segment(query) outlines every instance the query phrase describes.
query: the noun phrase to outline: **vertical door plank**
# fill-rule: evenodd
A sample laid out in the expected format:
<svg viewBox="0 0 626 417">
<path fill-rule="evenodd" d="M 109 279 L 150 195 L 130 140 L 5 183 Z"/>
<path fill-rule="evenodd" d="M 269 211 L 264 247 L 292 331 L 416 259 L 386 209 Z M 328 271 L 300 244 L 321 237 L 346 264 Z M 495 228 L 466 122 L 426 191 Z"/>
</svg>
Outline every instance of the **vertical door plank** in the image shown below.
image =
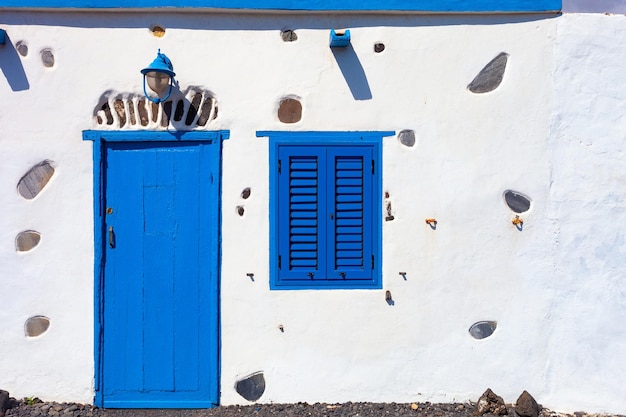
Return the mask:
<svg viewBox="0 0 626 417">
<path fill-rule="evenodd" d="M 158 148 L 143 152 L 145 164 L 143 189 L 144 233 L 143 269 L 144 273 L 144 306 L 145 310 L 144 325 L 145 338 L 144 345 L 145 356 L 144 373 L 145 390 L 174 391 L 173 355 L 174 324 L 172 310 L 173 287 L 176 279 L 173 269 L 172 259 L 175 254 L 173 250 L 173 239 L 176 233 L 177 219 L 173 216 L 174 191 L 173 152 L 163 152 Z"/>
<path fill-rule="evenodd" d="M 108 149 L 107 158 L 109 175 L 106 185 L 106 207 L 110 207 L 113 211 L 111 215 L 105 215 L 105 254 L 106 259 L 105 276 L 120 276 L 120 279 L 107 280 L 104 288 L 105 316 L 104 323 L 115 323 L 115 327 L 106 332 L 107 341 L 104 347 L 104 362 L 116 366 L 116 372 L 105 372 L 104 377 L 105 394 L 115 389 L 143 390 L 143 304 L 135 301 L 143 298 L 143 284 L 141 255 L 143 246 L 142 237 L 142 212 L 141 193 L 132 188 L 143 181 L 143 170 L 141 156 L 135 153 L 126 152 L 123 148 L 117 147 Z M 113 227 L 114 235 L 114 248 L 109 245 L 109 227 Z"/>
</svg>

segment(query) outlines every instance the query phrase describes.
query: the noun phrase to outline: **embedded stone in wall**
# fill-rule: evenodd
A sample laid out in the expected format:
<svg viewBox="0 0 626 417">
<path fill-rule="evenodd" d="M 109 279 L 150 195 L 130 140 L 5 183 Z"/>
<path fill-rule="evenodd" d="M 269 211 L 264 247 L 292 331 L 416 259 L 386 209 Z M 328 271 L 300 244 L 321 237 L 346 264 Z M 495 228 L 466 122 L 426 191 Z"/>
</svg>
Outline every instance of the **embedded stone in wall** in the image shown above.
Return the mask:
<svg viewBox="0 0 626 417">
<path fill-rule="evenodd" d="M 124 102 L 119 99 L 114 101 L 114 107 L 115 111 L 117 114 L 120 125 L 124 126 L 126 123 L 126 114 Z"/>
<path fill-rule="evenodd" d="M 108 103 L 104 103 L 101 108 L 102 112 L 103 113 L 106 120 L 106 124 L 108 125 L 112 125 L 114 120 L 111 111 L 110 107 Z M 100 125 L 101 124 L 105 122 L 105 120 L 101 119 L 99 121 Z"/>
<path fill-rule="evenodd" d="M 162 26 L 156 25 L 152 25 L 150 29 L 152 33 L 155 37 L 161 38 L 161 37 L 165 36 L 165 30 Z"/>
<path fill-rule="evenodd" d="M 129 103 L 129 108 L 128 108 L 130 123 L 131 125 L 135 125 L 137 122 L 136 116 L 135 114 L 135 110 L 134 106 L 132 102 Z"/>
<path fill-rule="evenodd" d="M 28 337 L 35 337 L 39 336 L 47 331 L 50 325 L 50 319 L 44 316 L 33 316 L 26 321 L 25 326 L 25 335 Z"/>
<path fill-rule="evenodd" d="M 251 189 L 248 187 L 247 187 L 242 191 L 241 196 L 241 198 L 244 199 L 248 199 L 250 197 L 251 193 Z"/>
<path fill-rule="evenodd" d="M 476 339 L 483 339 L 491 336 L 494 332 L 497 326 L 497 322 L 493 321 L 481 321 L 473 324 L 468 330 L 471 336 Z"/>
<path fill-rule="evenodd" d="M 415 133 L 413 130 L 403 130 L 398 133 L 398 139 L 400 143 L 408 147 L 412 147 L 414 146 L 416 142 Z"/>
<path fill-rule="evenodd" d="M 239 216 L 243 216 L 245 212 L 245 210 L 243 206 L 238 206 L 237 205 L 236 210 Z"/>
<path fill-rule="evenodd" d="M 45 49 L 41 51 L 41 58 L 42 62 L 45 67 L 50 68 L 54 66 L 55 64 L 55 58 L 53 53 L 51 49 Z"/>
<path fill-rule="evenodd" d="M 281 37 L 284 42 L 293 42 L 297 40 L 299 38 L 294 30 L 288 30 L 290 29 L 286 30 L 281 31 Z"/>
<path fill-rule="evenodd" d="M 236 382 L 235 388 L 238 393 L 245 399 L 252 402 L 256 401 L 261 398 L 264 392 L 265 388 L 265 381 L 264 377 L 263 372 L 257 372 L 242 379 Z"/>
<path fill-rule="evenodd" d="M 528 197 L 516 191 L 510 190 L 505 190 L 504 195 L 505 201 L 509 208 L 516 213 L 524 213 L 530 209 L 531 201 Z"/>
<path fill-rule="evenodd" d="M 502 82 L 508 59 L 508 54 L 502 52 L 487 64 L 473 80 L 468 86 L 469 90 L 474 93 L 486 93 L 495 90 Z"/>
<path fill-rule="evenodd" d="M 161 125 L 162 127 L 166 127 L 169 125 L 172 111 L 172 101 L 167 101 L 163 103 L 162 102 L 163 109 L 161 117 Z"/>
<path fill-rule="evenodd" d="M 159 107 L 157 104 L 151 101 L 150 102 L 150 106 L 152 113 L 152 122 L 156 123 L 158 119 Z"/>
<path fill-rule="evenodd" d="M 393 214 L 390 196 L 389 192 L 385 192 L 384 194 L 385 202 L 384 200 L 387 215 L 385 217 L 385 221 L 392 221 L 396 218 Z"/>
<path fill-rule="evenodd" d="M 31 250 L 39 244 L 41 237 L 40 233 L 32 230 L 28 230 L 22 232 L 17 235 L 15 243 L 17 252 L 26 252 Z"/>
<path fill-rule="evenodd" d="M 190 106 L 187 114 L 186 123 L 187 125 L 191 125 L 195 119 L 198 114 L 201 101 L 202 101 L 202 95 L 200 94 L 195 94 L 190 103 Z"/>
<path fill-rule="evenodd" d="M 374 44 L 374 52 L 376 53 L 380 53 L 384 51 L 385 50 L 385 46 L 384 43 L 378 42 Z"/>
<path fill-rule="evenodd" d="M 31 168 L 18 182 L 18 193 L 24 198 L 30 200 L 37 196 L 47 184 L 53 175 L 55 171 L 49 160 L 44 160 Z"/>
<path fill-rule="evenodd" d="M 25 57 L 28 55 L 29 47 L 28 49 L 28 44 L 24 41 L 18 41 L 15 46 L 18 52 L 21 56 Z"/>
<path fill-rule="evenodd" d="M 206 97 L 204 102 L 200 110 L 200 115 L 198 119 L 198 126 L 205 126 L 208 121 L 217 118 L 217 105 L 216 107 L 214 101 L 211 97 Z"/>
<path fill-rule="evenodd" d="M 182 118 L 184 114 L 184 104 L 182 100 L 179 100 L 177 104 L 176 109 L 174 115 L 174 121 L 180 121 Z"/>
<path fill-rule="evenodd" d="M 281 100 L 278 111 L 278 117 L 281 122 L 290 124 L 291 123 L 295 123 L 301 120 L 302 114 L 302 106 L 299 100 L 292 98 L 285 98 Z"/>
<path fill-rule="evenodd" d="M 139 100 L 138 103 L 138 109 L 140 124 L 143 126 L 147 126 L 149 122 L 149 118 L 148 113 L 146 106 L 147 101 L 145 100 Z"/>
</svg>

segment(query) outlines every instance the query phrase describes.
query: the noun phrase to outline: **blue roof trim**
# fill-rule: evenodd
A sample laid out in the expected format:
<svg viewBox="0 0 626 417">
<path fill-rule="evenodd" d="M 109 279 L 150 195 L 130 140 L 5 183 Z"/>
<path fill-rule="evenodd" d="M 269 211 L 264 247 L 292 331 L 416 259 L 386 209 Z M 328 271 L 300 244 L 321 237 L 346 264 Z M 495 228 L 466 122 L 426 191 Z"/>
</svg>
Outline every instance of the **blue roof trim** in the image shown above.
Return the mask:
<svg viewBox="0 0 626 417">
<path fill-rule="evenodd" d="M 333 0 L 1 0 L 0 8 L 66 8 L 89 9 L 106 9 L 119 8 L 123 9 L 140 8 L 185 8 L 274 10 L 303 11 L 395 11 L 441 13 L 492 13 L 551 12 L 560 11 L 562 7 L 562 0 L 386 0 L 382 2 L 378 0 L 345 0 L 341 1 Z"/>
</svg>

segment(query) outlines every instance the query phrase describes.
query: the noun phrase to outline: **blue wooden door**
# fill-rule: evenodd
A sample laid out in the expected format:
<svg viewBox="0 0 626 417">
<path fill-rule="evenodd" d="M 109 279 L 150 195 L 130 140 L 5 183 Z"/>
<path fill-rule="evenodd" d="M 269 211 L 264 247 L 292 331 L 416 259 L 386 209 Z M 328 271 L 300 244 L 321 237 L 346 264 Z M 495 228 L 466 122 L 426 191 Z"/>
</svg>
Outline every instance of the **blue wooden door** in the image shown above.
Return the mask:
<svg viewBox="0 0 626 417">
<path fill-rule="evenodd" d="M 203 408 L 218 405 L 218 334 L 219 186 L 220 142 L 122 142 L 105 144 L 103 157 L 105 162 L 104 269 L 102 300 L 101 385 L 103 406 L 111 408 Z"/>
</svg>

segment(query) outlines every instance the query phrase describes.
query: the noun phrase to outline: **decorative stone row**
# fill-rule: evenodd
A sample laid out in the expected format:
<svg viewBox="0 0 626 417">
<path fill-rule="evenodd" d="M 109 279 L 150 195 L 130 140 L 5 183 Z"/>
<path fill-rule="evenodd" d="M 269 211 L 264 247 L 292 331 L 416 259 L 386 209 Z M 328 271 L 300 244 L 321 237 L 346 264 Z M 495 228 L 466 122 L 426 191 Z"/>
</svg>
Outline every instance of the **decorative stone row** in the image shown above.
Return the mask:
<svg viewBox="0 0 626 417">
<path fill-rule="evenodd" d="M 98 106 L 94 111 L 96 123 L 100 128 L 114 129 L 135 128 L 155 129 L 171 127 L 182 129 L 202 128 L 217 117 L 218 111 L 216 100 L 209 91 L 194 87 L 190 87 L 186 92 L 172 93 L 172 98 L 162 103 L 156 104 L 149 101 L 142 95 L 130 93 L 116 93 L 109 91 L 103 95 Z"/>
</svg>

